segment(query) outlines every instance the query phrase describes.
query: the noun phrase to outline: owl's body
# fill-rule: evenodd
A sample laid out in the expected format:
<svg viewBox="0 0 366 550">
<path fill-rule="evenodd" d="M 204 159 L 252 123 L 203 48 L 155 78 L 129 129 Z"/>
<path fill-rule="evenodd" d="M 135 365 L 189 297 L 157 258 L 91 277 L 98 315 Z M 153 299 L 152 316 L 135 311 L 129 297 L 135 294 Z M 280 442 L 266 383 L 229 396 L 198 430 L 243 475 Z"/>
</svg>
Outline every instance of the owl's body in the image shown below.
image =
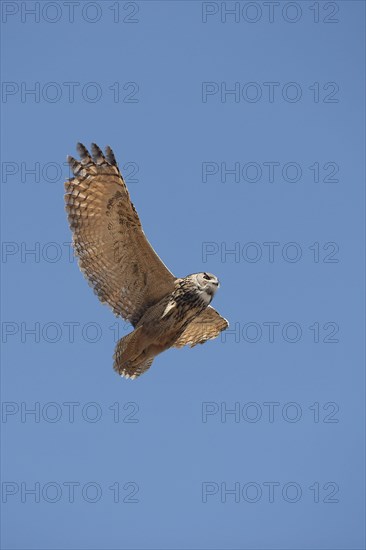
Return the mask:
<svg viewBox="0 0 366 550">
<path fill-rule="evenodd" d="M 69 157 L 75 177 L 66 183 L 66 206 L 73 235 L 73 241 L 81 269 L 102 302 L 108 303 L 116 314 L 131 322 L 135 330 L 120 340 L 117 344 L 114 356 L 114 369 L 124 377 L 134 379 L 149 368 L 155 356 L 173 346 L 180 347 L 188 344 L 192 346 L 215 337 L 228 326 L 228 322 L 209 305 L 219 285 L 217 278 L 213 274 L 201 273 L 193 274 L 183 278 L 175 278 L 162 262 L 145 237 L 136 211 L 130 200 L 126 186 L 120 173 L 112 151 L 108 147 L 106 158 L 97 146 L 92 145 L 92 157 L 83 145 L 78 144 L 81 162 Z"/>
<path fill-rule="evenodd" d="M 135 330 L 120 341 L 116 347 L 114 367 L 116 371 L 128 378 L 134 378 L 149 368 L 154 357 L 173 346 L 193 319 L 199 316 L 209 304 L 214 293 L 210 294 L 199 290 L 194 283 L 194 278 L 199 274 L 195 274 L 182 279 L 176 279 L 175 290 L 153 306 L 149 308 L 137 324 Z"/>
</svg>

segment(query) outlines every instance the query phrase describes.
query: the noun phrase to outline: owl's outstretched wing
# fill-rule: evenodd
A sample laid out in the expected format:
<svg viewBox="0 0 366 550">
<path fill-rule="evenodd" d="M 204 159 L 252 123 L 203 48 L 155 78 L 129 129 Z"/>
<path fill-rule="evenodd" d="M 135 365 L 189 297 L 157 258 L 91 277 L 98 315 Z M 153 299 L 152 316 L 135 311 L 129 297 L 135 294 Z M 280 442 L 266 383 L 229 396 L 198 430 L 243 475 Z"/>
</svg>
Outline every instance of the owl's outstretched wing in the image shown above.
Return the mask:
<svg viewBox="0 0 366 550">
<path fill-rule="evenodd" d="M 128 191 L 119 169 L 112 150 L 107 146 L 105 157 L 97 145 L 92 144 L 91 155 L 81 143 L 77 147 L 81 160 L 67 157 L 75 178 L 65 183 L 66 192 L 65 198 L 70 226 L 73 233 L 73 242 L 76 253 L 79 258 L 79 266 L 101 301 L 110 305 L 114 312 L 135 325 L 149 306 L 159 301 L 165 295 L 173 291 L 175 278 L 158 256 L 146 238 L 136 211 L 130 199 Z"/>
<path fill-rule="evenodd" d="M 217 337 L 221 331 L 225 330 L 229 325 L 228 321 L 224 318 L 220 316 L 216 310 L 209 305 L 205 310 L 194 319 L 186 328 L 182 334 L 175 343 L 173 346 L 179 348 L 189 344 L 192 347 L 198 344 L 203 344 L 208 340 Z"/>
</svg>

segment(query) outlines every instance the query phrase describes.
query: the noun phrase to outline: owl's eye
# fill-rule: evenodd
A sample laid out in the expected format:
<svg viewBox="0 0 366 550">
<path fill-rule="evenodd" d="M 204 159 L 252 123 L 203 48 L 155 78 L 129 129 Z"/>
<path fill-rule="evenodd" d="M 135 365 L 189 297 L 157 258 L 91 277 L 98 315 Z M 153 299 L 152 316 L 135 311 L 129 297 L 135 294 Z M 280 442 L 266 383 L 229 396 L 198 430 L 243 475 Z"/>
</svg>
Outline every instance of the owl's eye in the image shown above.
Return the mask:
<svg viewBox="0 0 366 550">
<path fill-rule="evenodd" d="M 206 280 L 210 280 L 210 277 L 206 274 L 208 273 L 204 273 L 203 276 L 204 279 Z"/>
</svg>

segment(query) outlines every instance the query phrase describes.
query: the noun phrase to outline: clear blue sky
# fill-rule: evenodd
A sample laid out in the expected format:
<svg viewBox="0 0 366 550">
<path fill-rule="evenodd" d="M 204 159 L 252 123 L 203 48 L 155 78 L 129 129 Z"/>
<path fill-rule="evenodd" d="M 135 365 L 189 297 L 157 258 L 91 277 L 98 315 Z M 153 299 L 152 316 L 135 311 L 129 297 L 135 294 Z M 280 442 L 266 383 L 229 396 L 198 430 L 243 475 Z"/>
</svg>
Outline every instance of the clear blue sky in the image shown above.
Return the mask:
<svg viewBox="0 0 366 550">
<path fill-rule="evenodd" d="M 364 270 L 364 2 L 226 2 L 106 2 L 2 2 L 2 201 L 2 265 L 4 289 L 2 297 L 2 546 L 7 549 L 364 549 L 364 356 L 363 286 Z M 99 303 L 69 254 L 70 235 L 63 204 L 63 181 L 69 175 L 64 163 L 67 154 L 75 154 L 76 141 L 113 146 L 147 235 L 169 268 L 179 277 L 197 271 L 215 272 L 222 284 L 213 304 L 232 324 L 226 336 L 193 349 L 171 350 L 157 358 L 149 372 L 134 382 L 118 378 L 111 368 L 116 337 L 130 329 Z"/>
</svg>

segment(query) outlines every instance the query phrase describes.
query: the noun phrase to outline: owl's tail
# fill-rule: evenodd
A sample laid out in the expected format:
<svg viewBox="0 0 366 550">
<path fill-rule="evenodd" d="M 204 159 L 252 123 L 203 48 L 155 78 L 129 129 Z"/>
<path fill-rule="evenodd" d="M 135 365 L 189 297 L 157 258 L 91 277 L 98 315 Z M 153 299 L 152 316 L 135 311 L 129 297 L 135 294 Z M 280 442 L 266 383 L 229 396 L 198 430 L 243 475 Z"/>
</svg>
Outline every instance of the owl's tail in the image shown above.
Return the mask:
<svg viewBox="0 0 366 550">
<path fill-rule="evenodd" d="M 144 373 L 152 364 L 154 357 L 148 357 L 144 351 L 142 325 L 132 332 L 118 341 L 115 349 L 113 369 L 118 373 L 126 378 L 134 379 Z"/>
</svg>

